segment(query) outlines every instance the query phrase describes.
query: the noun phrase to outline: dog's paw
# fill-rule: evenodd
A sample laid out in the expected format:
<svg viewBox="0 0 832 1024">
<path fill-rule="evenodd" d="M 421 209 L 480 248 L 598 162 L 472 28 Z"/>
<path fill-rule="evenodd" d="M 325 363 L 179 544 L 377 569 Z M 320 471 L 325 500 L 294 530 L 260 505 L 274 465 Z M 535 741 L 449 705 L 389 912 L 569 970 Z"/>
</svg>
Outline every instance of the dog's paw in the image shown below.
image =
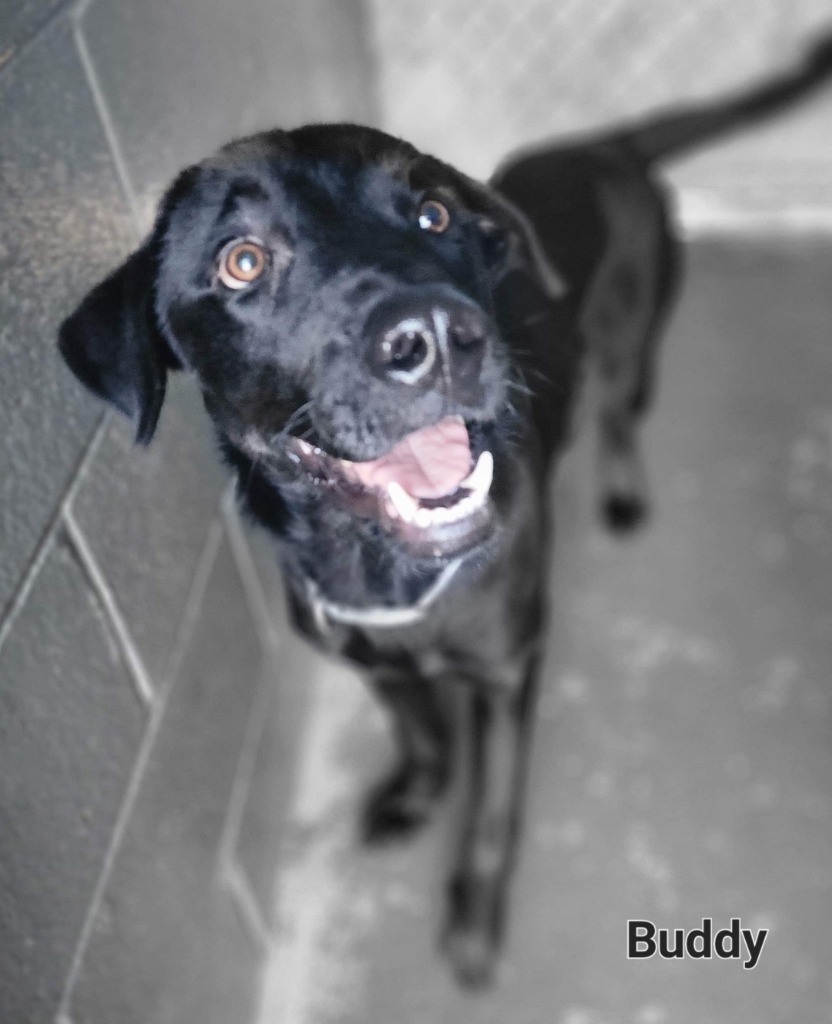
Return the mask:
<svg viewBox="0 0 832 1024">
<path fill-rule="evenodd" d="M 648 507 L 644 499 L 638 494 L 611 493 L 605 496 L 602 503 L 601 512 L 604 523 L 610 532 L 621 535 L 633 532 L 645 522 L 648 512 Z"/>
<path fill-rule="evenodd" d="M 487 989 L 493 985 L 496 973 L 497 951 L 487 935 L 474 931 L 452 930 L 443 937 L 442 947 L 458 983 L 464 988 L 475 991 Z"/>
<path fill-rule="evenodd" d="M 494 984 L 503 930 L 503 886 L 498 878 L 465 874 L 454 877 L 449 886 L 447 919 L 441 938 L 441 947 L 459 984 L 468 989 L 481 990 Z"/>
<path fill-rule="evenodd" d="M 407 838 L 427 822 L 433 805 L 445 786 L 445 775 L 442 771 L 402 766 L 372 790 L 365 801 L 360 822 L 361 834 L 365 844 L 376 845 Z"/>
<path fill-rule="evenodd" d="M 621 535 L 632 533 L 645 522 L 649 509 L 649 490 L 645 470 L 638 450 L 621 451 L 602 449 L 600 455 L 598 484 L 599 511 L 604 524 L 611 533 Z"/>
</svg>

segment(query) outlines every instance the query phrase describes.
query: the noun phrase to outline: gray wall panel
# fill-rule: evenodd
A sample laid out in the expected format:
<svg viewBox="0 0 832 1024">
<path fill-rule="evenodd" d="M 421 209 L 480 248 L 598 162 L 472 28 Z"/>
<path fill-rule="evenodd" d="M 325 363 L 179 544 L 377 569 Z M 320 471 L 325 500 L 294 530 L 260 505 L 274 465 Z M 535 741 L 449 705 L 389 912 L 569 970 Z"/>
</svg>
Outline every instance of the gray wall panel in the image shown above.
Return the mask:
<svg viewBox="0 0 832 1024">
<path fill-rule="evenodd" d="M 100 603 L 70 550 L 60 540 L 50 554 L 13 632 L 0 653 L 0 951 L 0 1022 L 11 1024 L 51 1019 L 102 863 L 144 727 L 143 712 Z"/>
<path fill-rule="evenodd" d="M 69 376 L 54 350 L 57 326 L 85 291 L 126 251 L 131 234 L 103 134 L 67 26 L 63 25 L 43 38 L 0 78 L 0 334 L 0 612 L 7 602 L 77 464 L 82 449 L 101 411 Z"/>
<path fill-rule="evenodd" d="M 164 672 L 209 525 L 217 515 L 218 498 L 228 476 L 221 467 L 213 435 L 196 390 L 180 377 L 172 379 L 156 439 L 148 449 L 134 447 L 131 425 L 120 417 L 112 419 L 72 507 L 106 576 L 151 677 L 159 682 Z"/>
<path fill-rule="evenodd" d="M 88 1024 L 156 1024 L 182 1022 L 229 1024 L 242 988 L 254 989 L 252 951 L 241 943 L 240 924 L 228 892 L 221 887 L 220 847 L 229 799 L 260 673 L 262 650 L 245 605 L 241 584 L 227 545 L 222 545 L 212 570 L 198 622 L 168 702 L 131 820 L 98 916 L 73 1000 L 73 1017 Z"/>
</svg>

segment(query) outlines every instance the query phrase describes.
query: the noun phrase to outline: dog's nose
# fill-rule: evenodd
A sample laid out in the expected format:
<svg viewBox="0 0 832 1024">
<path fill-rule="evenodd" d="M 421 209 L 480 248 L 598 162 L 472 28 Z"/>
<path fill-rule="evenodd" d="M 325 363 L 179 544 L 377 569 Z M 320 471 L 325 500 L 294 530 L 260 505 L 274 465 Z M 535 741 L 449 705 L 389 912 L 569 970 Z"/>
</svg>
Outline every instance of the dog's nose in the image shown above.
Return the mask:
<svg viewBox="0 0 832 1024">
<path fill-rule="evenodd" d="M 467 386 L 479 376 L 483 353 L 489 336 L 489 323 L 484 314 L 471 302 L 437 289 L 425 294 L 386 301 L 375 308 L 368 323 L 373 370 L 377 375 L 394 382 L 411 385 L 426 384 L 441 376 L 451 385 Z"/>
<path fill-rule="evenodd" d="M 435 364 L 438 351 L 438 342 L 435 326 L 423 317 L 411 317 L 402 320 L 381 336 L 378 353 L 380 365 L 384 373 L 392 379 L 413 385 L 430 373 Z"/>
</svg>

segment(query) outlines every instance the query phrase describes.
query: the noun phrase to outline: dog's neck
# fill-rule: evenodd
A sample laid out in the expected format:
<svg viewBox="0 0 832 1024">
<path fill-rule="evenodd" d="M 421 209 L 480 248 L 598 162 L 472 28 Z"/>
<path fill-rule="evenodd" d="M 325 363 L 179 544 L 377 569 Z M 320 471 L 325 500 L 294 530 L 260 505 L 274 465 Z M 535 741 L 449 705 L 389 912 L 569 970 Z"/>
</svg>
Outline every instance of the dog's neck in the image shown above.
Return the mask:
<svg viewBox="0 0 832 1024">
<path fill-rule="evenodd" d="M 246 486 L 240 486 L 240 495 L 252 515 L 277 538 L 282 550 L 282 561 L 298 598 L 308 606 L 317 624 L 329 630 L 334 623 L 372 628 L 401 627 L 421 621 L 451 583 L 465 558 L 457 558 L 443 566 L 408 566 L 390 558 L 376 538 L 361 530 L 349 535 L 325 519 L 313 508 L 306 508 L 300 517 L 292 512 L 279 487 L 234 446 L 227 444 L 224 452 Z"/>
</svg>

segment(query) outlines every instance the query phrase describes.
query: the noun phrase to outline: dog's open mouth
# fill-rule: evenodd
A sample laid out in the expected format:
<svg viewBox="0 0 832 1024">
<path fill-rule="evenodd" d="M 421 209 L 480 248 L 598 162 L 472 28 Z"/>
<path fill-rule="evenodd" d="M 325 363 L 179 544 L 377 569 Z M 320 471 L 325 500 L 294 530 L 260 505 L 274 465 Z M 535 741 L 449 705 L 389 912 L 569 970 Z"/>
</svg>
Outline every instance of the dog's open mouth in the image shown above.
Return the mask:
<svg viewBox="0 0 832 1024">
<path fill-rule="evenodd" d="M 289 440 L 289 454 L 316 484 L 327 488 L 338 501 L 356 513 L 378 519 L 384 527 L 412 545 L 436 555 L 455 553 L 482 539 L 491 527 L 492 509 L 489 497 L 493 476 L 493 458 L 490 450 L 483 450 L 474 458 L 470 434 L 464 420 L 458 416 L 451 416 L 407 435 L 388 452 L 376 460 L 354 461 L 338 458 L 295 436 Z"/>
</svg>

